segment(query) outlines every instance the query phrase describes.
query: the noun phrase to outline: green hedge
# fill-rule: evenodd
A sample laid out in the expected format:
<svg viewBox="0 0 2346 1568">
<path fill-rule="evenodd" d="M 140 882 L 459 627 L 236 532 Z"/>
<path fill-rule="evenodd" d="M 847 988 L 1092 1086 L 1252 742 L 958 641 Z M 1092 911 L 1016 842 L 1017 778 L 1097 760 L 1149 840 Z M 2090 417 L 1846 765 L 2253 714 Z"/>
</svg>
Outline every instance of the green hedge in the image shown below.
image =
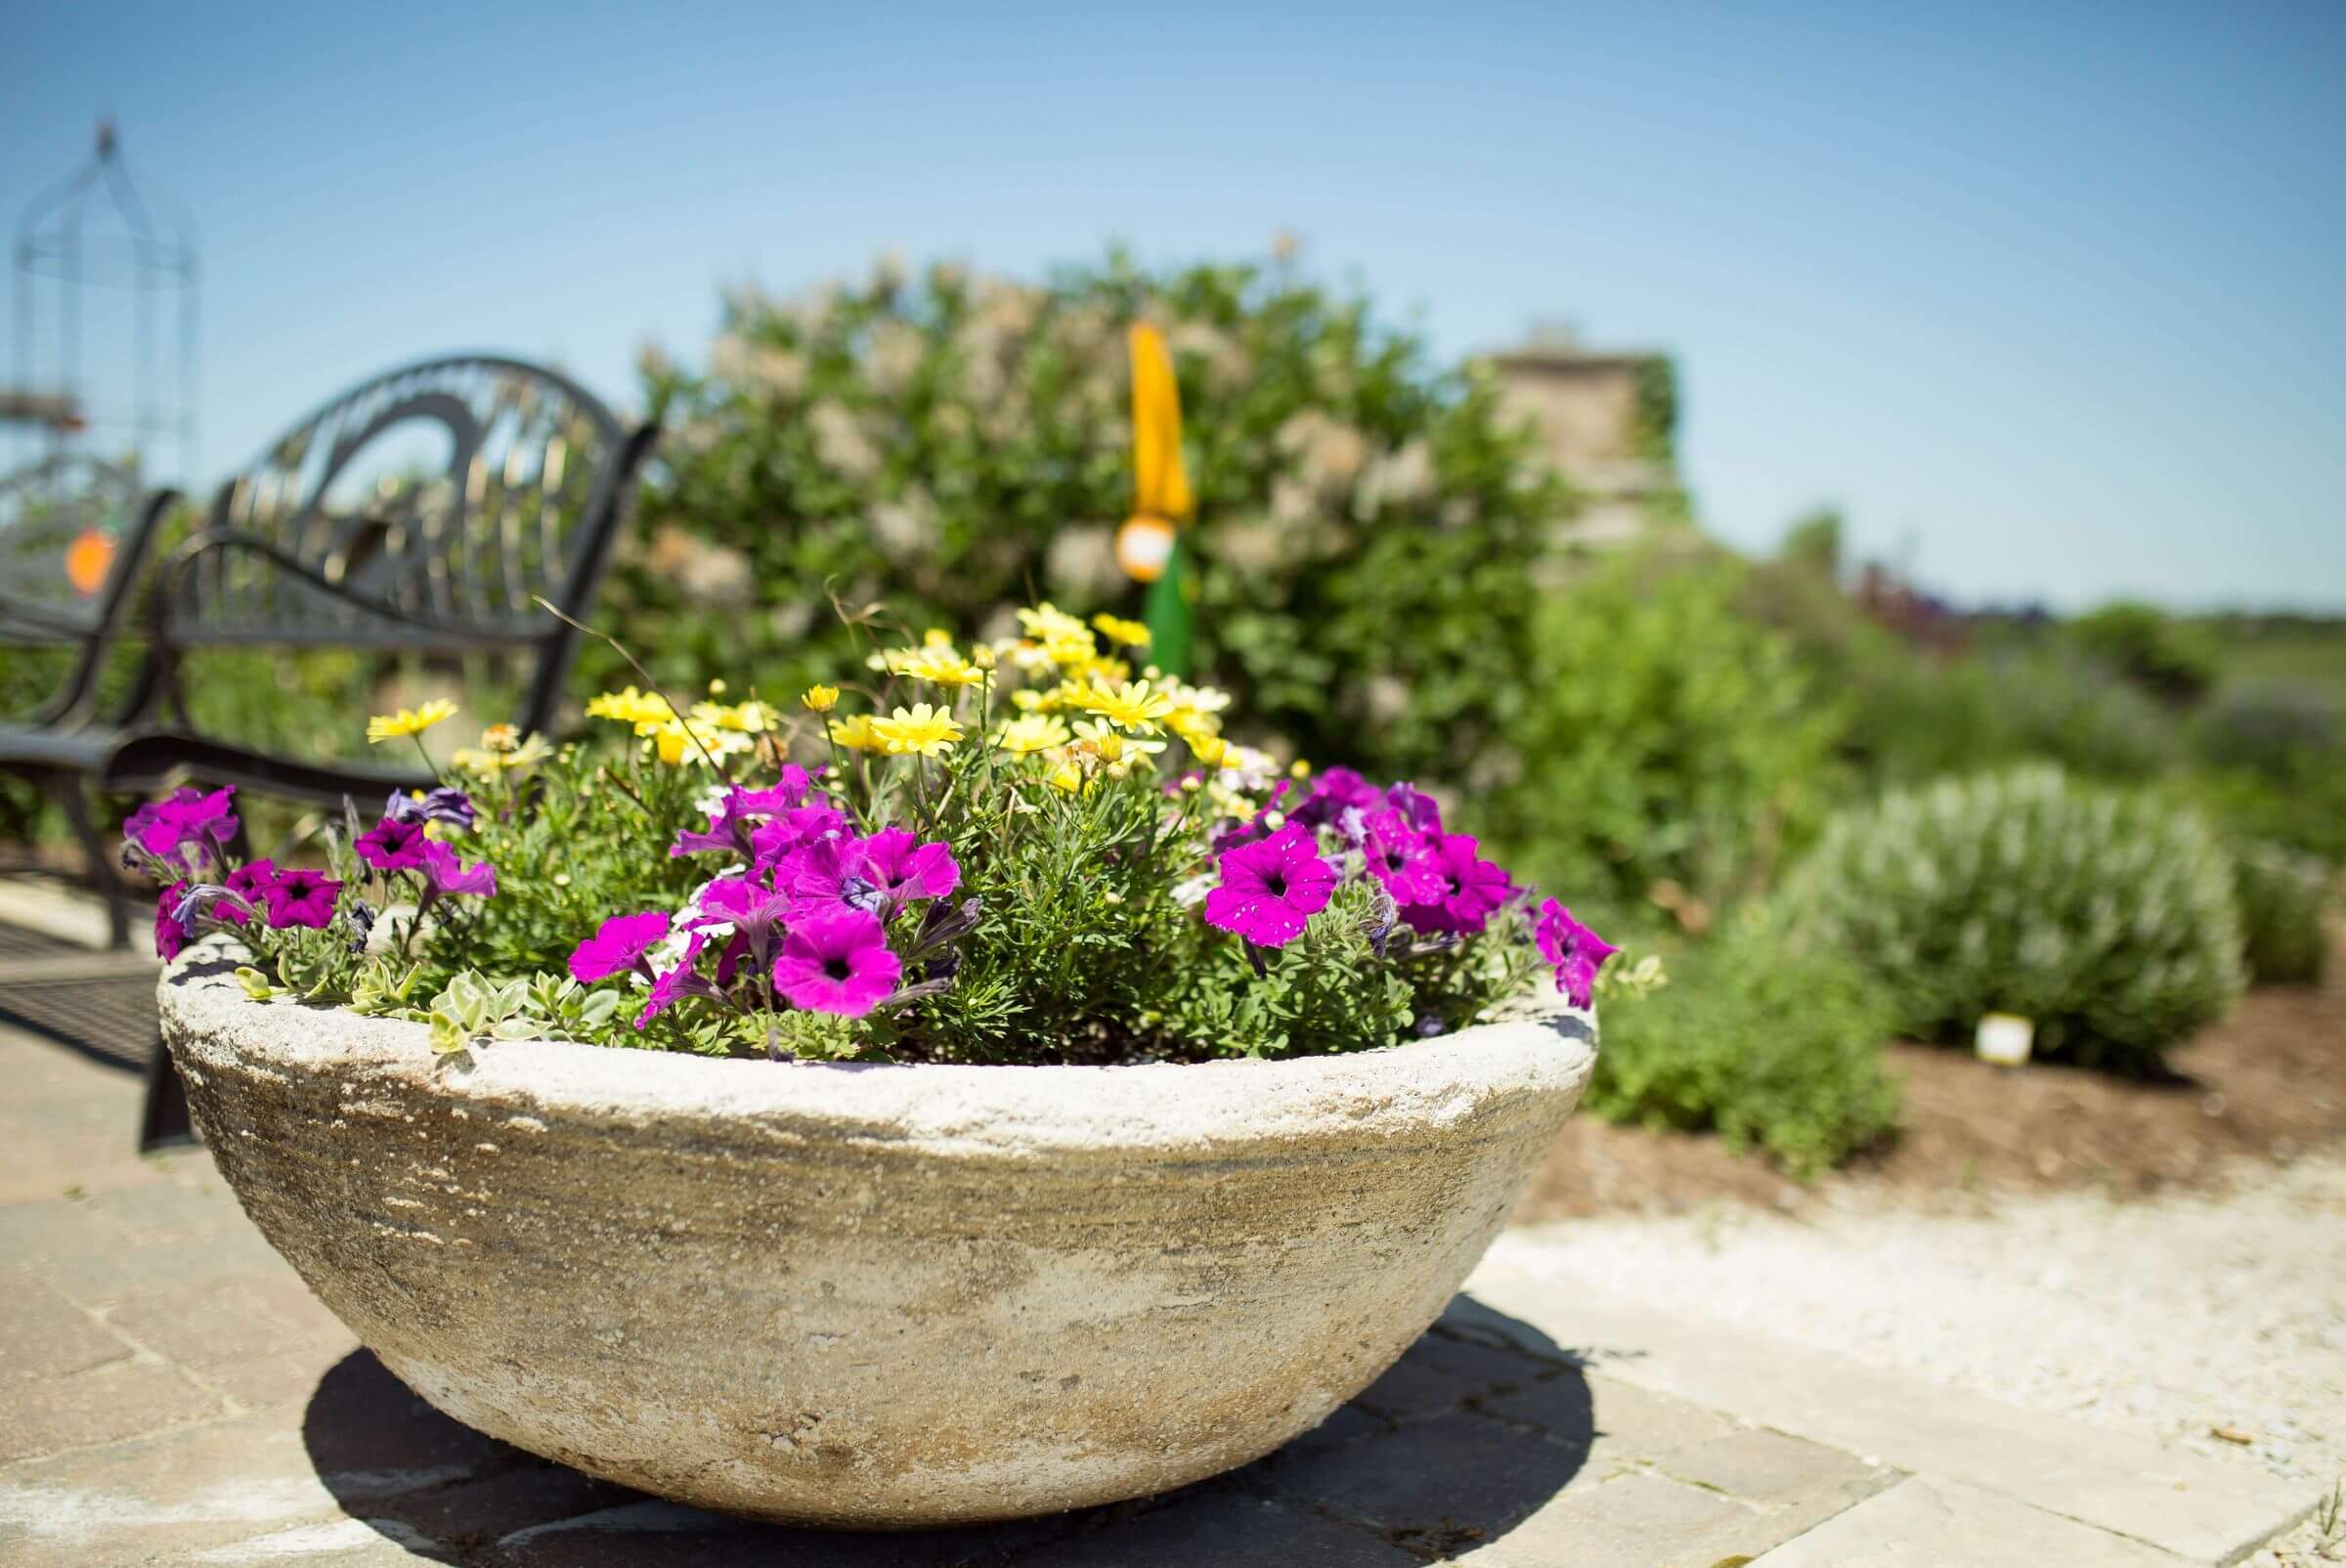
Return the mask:
<svg viewBox="0 0 2346 1568">
<path fill-rule="evenodd" d="M 1613 1004 L 1602 1013 L 1602 1046 L 1586 1107 L 1606 1119 L 1689 1131 L 1716 1130 L 1732 1149 L 1760 1148 L 1795 1176 L 1811 1177 L 1888 1133 L 1896 1122 L 1898 1093 L 1880 1049 L 1892 1028 L 1889 1000 L 1862 970 L 1831 950 L 1800 944 L 1779 927 L 1757 918 L 1737 921 L 1720 938 L 1672 955 L 1670 984 L 1642 999 Z"/>
<path fill-rule="evenodd" d="M 1501 417 L 1496 385 L 1480 372 L 1436 369 L 1416 340 L 1378 322 L 1363 298 L 1334 295 L 1278 267 L 1203 266 L 1151 274 L 1114 256 L 1034 287 L 934 265 L 916 283 L 894 269 L 788 302 L 745 292 L 732 298 L 705 372 L 649 358 L 646 395 L 670 430 L 635 539 L 599 611 L 678 690 L 719 677 L 784 696 L 854 655 L 833 609 L 882 603 L 900 625 L 1000 633 L 1002 606 L 1045 595 L 1078 610 L 1138 613 L 1140 590 L 1114 568 L 1111 536 L 1132 505 L 1126 325 L 1147 320 L 1165 328 L 1177 366 L 1198 516 L 1189 536 L 1199 563 L 1199 665 L 1237 693 L 1237 707 L 1321 762 L 1348 762 L 1387 776 L 1467 777 L 1496 751 L 1527 699 L 1521 665 L 1537 600 L 1532 569 L 1569 504 L 1563 487 L 1528 457 L 1528 436 Z M 626 678 L 599 649 L 588 675 Z"/>
</svg>

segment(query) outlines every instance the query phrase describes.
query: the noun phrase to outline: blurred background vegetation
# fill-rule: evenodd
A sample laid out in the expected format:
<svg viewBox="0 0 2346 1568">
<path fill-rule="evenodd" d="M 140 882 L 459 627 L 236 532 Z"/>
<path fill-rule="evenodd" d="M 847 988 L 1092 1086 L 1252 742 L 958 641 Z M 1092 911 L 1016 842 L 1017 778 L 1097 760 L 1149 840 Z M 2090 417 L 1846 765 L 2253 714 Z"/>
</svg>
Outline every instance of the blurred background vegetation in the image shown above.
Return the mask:
<svg viewBox="0 0 2346 1568">
<path fill-rule="evenodd" d="M 667 435 L 598 614 L 676 691 L 717 679 L 781 701 L 862 655 L 840 613 L 991 636 L 1013 601 L 1137 614 L 1141 590 L 1115 568 L 1110 539 L 1131 503 L 1125 326 L 1158 324 L 1175 353 L 1195 487 L 1199 672 L 1238 693 L 1236 736 L 1435 789 L 1506 863 L 1672 969 L 1668 989 L 1610 1018 L 1592 1109 L 1615 1118 L 1722 1133 L 1803 1174 L 1834 1163 L 1895 1125 L 1897 1099 L 1879 1047 L 1892 1032 L 1964 1041 L 1983 1010 L 2039 1015 L 2050 1050 L 2121 1071 L 2156 1071 L 2162 1051 L 2254 983 L 2308 983 L 2330 951 L 2323 920 L 2346 848 L 2346 622 L 2252 615 L 2183 619 L 2128 602 L 2078 615 L 1963 612 L 1844 553 L 1832 513 L 1797 520 L 1772 557 L 1740 556 L 1704 537 L 1671 468 L 1674 394 L 1666 361 L 1633 365 L 1635 456 L 1654 470 L 1639 527 L 1588 530 L 1589 499 L 1559 475 L 1491 365 L 1443 366 L 1359 295 L 1329 289 L 1278 261 L 1146 273 L 1114 254 L 1036 283 L 883 263 L 866 279 L 788 300 L 736 290 L 705 354 L 644 353 L 641 399 Z M 231 654 L 193 674 L 208 728 L 307 756 L 360 751 L 363 713 L 462 687 L 470 719 L 494 719 L 504 674 L 491 666 Z M 54 658 L 0 652 L 0 701 L 31 711 L 57 682 Z M 0 834 L 39 845 L 55 833 L 38 799 L 12 786 L 0 799 Z M 578 673 L 581 695 L 628 676 L 599 647 Z"/>
</svg>

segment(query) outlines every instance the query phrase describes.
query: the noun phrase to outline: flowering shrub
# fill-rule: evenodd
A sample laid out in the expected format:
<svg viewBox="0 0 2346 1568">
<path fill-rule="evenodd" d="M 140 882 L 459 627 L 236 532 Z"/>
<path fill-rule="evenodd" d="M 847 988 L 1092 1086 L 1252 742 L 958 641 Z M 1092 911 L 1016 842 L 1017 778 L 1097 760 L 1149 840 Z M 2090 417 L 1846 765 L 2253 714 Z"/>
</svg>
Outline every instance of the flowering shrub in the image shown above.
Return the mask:
<svg viewBox="0 0 2346 1568">
<path fill-rule="evenodd" d="M 2227 1012 L 2244 984 L 2230 860 L 2199 818 L 2151 797 L 2075 784 L 2056 768 L 2033 766 L 1898 792 L 1834 819 L 1785 889 L 1787 912 L 1818 945 L 1846 953 L 1875 972 L 1890 990 L 1900 1027 L 1924 1036 L 1967 1033 L 1986 1011 L 2010 1012 L 2035 1020 L 2038 1053 L 2137 1071 L 2156 1066 L 2160 1049 Z"/>
<path fill-rule="evenodd" d="M 809 685 L 792 713 L 721 690 L 680 712 L 665 695 L 630 684 L 587 705 L 622 745 L 560 748 L 494 726 L 436 791 L 393 798 L 372 827 L 347 822 L 326 874 L 229 864 L 229 793 L 183 792 L 133 824 L 141 860 L 165 881 L 157 942 L 170 952 L 207 925 L 238 930 L 256 956 L 245 984 L 429 1022 L 442 1048 L 529 1034 L 723 1054 L 918 1061 L 1093 1062 L 1353 1050 L 1461 1027 L 1545 973 L 1576 1005 L 1587 1006 L 1613 949 L 1552 897 L 1541 902 L 1408 783 L 1379 788 L 1348 769 L 1286 768 L 1223 735 L 1227 696 L 1146 666 L 1146 629 L 1106 615 L 1087 623 L 1046 604 L 1017 613 L 1018 634 L 962 649 L 943 633 L 869 656 L 870 682 Z M 454 712 L 438 704 L 374 720 L 369 738 L 395 744 Z"/>
<path fill-rule="evenodd" d="M 1561 486 L 1535 462 L 1487 375 L 1433 367 L 1418 342 L 1376 322 L 1366 301 L 1324 292 L 1285 265 L 1202 266 L 1150 276 L 1114 258 L 1034 286 L 940 263 L 917 279 L 885 262 L 869 279 L 784 300 L 736 291 L 704 368 L 647 356 L 646 403 L 670 432 L 640 504 L 640 537 L 605 590 L 617 613 L 652 647 L 651 670 L 673 691 L 754 667 L 778 691 L 831 676 L 861 650 L 830 608 L 884 599 L 909 624 L 995 637 L 998 607 L 1032 590 L 1098 606 L 1140 593 L 1116 569 L 1110 540 L 1134 501 L 1126 324 L 1149 321 L 1164 328 L 1177 372 L 1196 518 L 1185 537 L 1198 568 L 1199 672 L 1211 672 L 1256 723 L 1319 758 L 1405 776 L 1462 778 L 1502 742 L 1527 690 L 1517 662 L 1538 597 L 1529 570 L 1568 506 Z M 628 679 L 614 662 L 589 671 Z"/>
</svg>

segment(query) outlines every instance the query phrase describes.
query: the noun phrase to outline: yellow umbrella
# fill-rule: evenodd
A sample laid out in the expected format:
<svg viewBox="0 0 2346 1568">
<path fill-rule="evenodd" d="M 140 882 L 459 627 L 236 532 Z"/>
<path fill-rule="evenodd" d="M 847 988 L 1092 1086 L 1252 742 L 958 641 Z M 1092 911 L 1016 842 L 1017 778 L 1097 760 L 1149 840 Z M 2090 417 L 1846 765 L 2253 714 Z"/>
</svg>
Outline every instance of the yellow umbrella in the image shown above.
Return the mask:
<svg viewBox="0 0 2346 1568">
<path fill-rule="evenodd" d="M 1116 536 L 1115 552 L 1120 566 L 1137 581 L 1151 585 L 1145 611 L 1154 664 L 1175 675 L 1188 674 L 1192 614 L 1179 533 L 1195 502 L 1183 460 L 1178 388 L 1171 356 L 1161 332 L 1151 325 L 1135 324 L 1128 334 L 1132 375 L 1135 509 Z"/>
<path fill-rule="evenodd" d="M 1195 506 L 1182 456 L 1179 397 L 1171 357 L 1162 333 L 1153 326 L 1137 323 L 1128 331 L 1132 380 L 1132 424 L 1135 487 L 1134 510 L 1116 537 L 1116 557 L 1125 571 L 1139 582 L 1153 583 L 1163 576 L 1170 561 L 1180 523 Z"/>
</svg>

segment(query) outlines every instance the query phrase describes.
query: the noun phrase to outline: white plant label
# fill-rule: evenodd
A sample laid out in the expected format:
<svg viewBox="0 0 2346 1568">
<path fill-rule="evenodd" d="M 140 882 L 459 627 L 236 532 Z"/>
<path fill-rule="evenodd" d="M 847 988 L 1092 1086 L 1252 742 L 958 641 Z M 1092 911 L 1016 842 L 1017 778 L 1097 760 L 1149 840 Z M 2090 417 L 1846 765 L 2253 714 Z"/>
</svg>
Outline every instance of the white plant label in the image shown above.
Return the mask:
<svg viewBox="0 0 2346 1568">
<path fill-rule="evenodd" d="M 1989 1013 L 1980 1018 L 1976 1032 L 1976 1053 L 1979 1059 L 2002 1067 L 2019 1067 L 2028 1063 L 2032 1052 L 2034 1024 L 2031 1019 L 2009 1014 Z"/>
</svg>

